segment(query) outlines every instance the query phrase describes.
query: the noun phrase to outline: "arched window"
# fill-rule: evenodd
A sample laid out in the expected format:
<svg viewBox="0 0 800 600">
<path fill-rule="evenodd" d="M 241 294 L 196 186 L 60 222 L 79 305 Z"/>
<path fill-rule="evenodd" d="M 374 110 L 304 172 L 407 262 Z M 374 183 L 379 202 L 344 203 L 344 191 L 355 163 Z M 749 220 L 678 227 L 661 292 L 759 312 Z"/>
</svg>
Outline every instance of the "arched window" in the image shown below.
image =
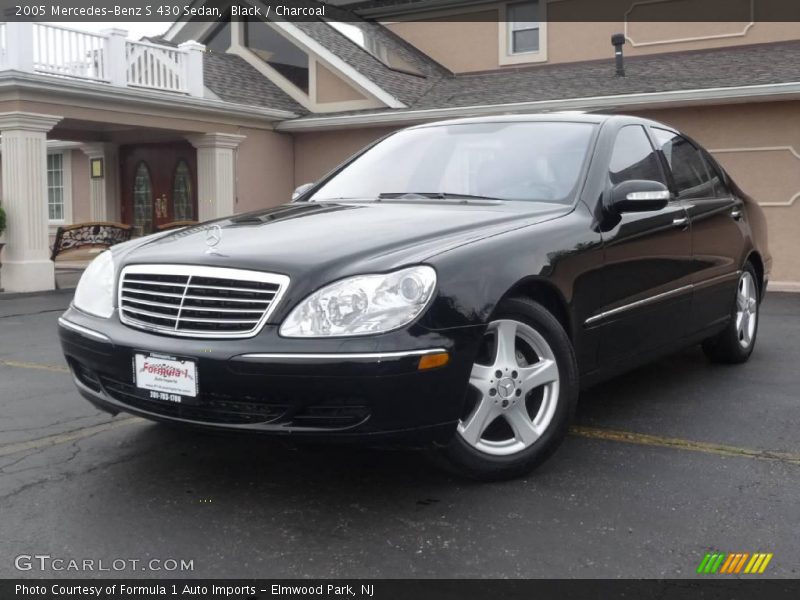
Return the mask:
<svg viewBox="0 0 800 600">
<path fill-rule="evenodd" d="M 153 194 L 150 173 L 146 163 L 140 162 L 137 166 L 135 171 L 133 189 L 133 224 L 136 235 L 144 235 L 153 231 Z"/>
<path fill-rule="evenodd" d="M 175 221 L 194 220 L 192 197 L 192 181 L 191 172 L 188 165 L 185 160 L 180 160 L 175 170 L 173 181 L 172 197 L 174 204 L 174 209 L 173 218 Z"/>
</svg>

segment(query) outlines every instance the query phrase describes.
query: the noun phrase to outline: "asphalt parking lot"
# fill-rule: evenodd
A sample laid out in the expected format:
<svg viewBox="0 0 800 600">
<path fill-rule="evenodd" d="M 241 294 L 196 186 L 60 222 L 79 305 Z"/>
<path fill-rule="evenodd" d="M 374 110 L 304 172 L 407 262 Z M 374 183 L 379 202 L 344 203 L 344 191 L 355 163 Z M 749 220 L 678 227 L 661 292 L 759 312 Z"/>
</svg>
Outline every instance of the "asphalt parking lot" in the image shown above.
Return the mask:
<svg viewBox="0 0 800 600">
<path fill-rule="evenodd" d="M 281 443 L 178 431 L 121 415 L 113 419 L 94 410 L 73 388 L 57 343 L 56 322 L 70 295 L 54 294 L 0 299 L 0 577 L 81 576 L 196 577 L 692 577 L 705 552 L 774 552 L 766 576 L 800 577 L 800 295 L 769 293 L 763 306 L 758 345 L 750 363 L 735 367 L 711 366 L 695 348 L 583 393 L 576 428 L 556 455 L 530 478 L 499 484 L 472 484 L 446 475 L 418 453 L 347 447 L 295 447 Z M 17 571 L 15 556 L 44 554 L 66 559 L 193 560 L 193 572 L 156 572 L 139 568 L 109 573 Z"/>
</svg>

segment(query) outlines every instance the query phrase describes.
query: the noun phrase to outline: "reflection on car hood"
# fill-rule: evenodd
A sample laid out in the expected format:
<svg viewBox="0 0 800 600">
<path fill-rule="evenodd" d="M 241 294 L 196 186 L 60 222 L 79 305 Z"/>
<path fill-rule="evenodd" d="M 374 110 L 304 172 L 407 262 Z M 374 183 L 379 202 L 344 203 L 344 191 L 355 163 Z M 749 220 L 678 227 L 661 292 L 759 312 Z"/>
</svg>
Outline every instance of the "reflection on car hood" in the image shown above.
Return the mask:
<svg viewBox="0 0 800 600">
<path fill-rule="evenodd" d="M 152 263 L 201 264 L 268 271 L 296 276 L 310 275 L 322 269 L 328 269 L 343 274 L 390 269 L 400 265 L 414 263 L 462 244 L 564 214 L 572 209 L 568 206 L 528 202 L 466 203 L 425 201 L 415 202 L 403 201 L 295 203 L 206 223 L 125 247 L 119 254 L 121 264 Z M 219 241 L 211 254 L 207 243 L 208 228 L 220 227 Z"/>
</svg>

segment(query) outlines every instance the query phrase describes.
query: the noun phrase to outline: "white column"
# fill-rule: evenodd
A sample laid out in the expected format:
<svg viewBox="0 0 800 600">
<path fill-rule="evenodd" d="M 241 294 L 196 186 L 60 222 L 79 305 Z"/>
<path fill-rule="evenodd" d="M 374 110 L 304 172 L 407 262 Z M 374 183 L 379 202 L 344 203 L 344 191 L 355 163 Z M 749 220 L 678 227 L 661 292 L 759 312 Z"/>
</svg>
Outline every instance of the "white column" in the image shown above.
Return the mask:
<svg viewBox="0 0 800 600">
<path fill-rule="evenodd" d="M 101 30 L 106 37 L 104 52 L 104 67 L 105 71 L 104 75 L 112 85 L 119 86 L 127 86 L 127 71 L 126 42 L 128 35 L 128 31 L 123 29 L 113 28 Z"/>
<path fill-rule="evenodd" d="M 186 59 L 186 81 L 185 86 L 188 92 L 191 96 L 200 97 L 204 96 L 203 54 L 205 50 L 205 46 L 195 41 L 188 41 L 183 43 L 179 44 L 178 48 L 186 53 Z"/>
<path fill-rule="evenodd" d="M 198 193 L 198 219 L 202 221 L 230 215 L 235 212 L 236 186 L 235 161 L 235 150 L 246 136 L 233 134 L 217 133 L 210 133 L 187 137 L 188 141 L 197 149 Z"/>
<path fill-rule="evenodd" d="M 117 166 L 117 149 L 115 144 L 107 143 L 84 143 L 80 149 L 88 156 L 90 163 L 90 221 L 103 221 L 116 220 L 117 209 L 113 204 L 119 200 L 116 196 L 115 174 Z M 99 158 L 103 160 L 103 178 L 91 178 L 91 160 Z"/>
<path fill-rule="evenodd" d="M 21 112 L 0 113 L 0 148 L 2 152 L 2 200 L 7 218 L 6 243 L 2 271 L 3 288 L 8 292 L 21 292 L 54 289 L 54 265 L 50 260 L 47 197 L 47 159 L 46 134 L 60 121 L 62 117 Z"/>
</svg>

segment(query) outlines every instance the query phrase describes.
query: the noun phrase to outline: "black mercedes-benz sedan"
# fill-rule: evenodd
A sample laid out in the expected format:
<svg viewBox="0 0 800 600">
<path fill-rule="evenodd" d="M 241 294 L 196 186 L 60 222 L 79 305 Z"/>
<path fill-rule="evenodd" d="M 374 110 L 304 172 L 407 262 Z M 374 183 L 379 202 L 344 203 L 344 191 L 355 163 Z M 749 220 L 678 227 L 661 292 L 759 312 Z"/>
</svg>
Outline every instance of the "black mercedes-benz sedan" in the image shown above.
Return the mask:
<svg viewBox="0 0 800 600">
<path fill-rule="evenodd" d="M 290 204 L 125 242 L 99 255 L 83 274 L 72 304 L 59 321 L 61 342 L 79 392 L 102 410 L 211 429 L 333 440 L 390 441 L 431 448 L 462 474 L 481 479 L 500 479 L 525 474 L 550 455 L 564 438 L 581 388 L 685 346 L 700 343 L 711 361 L 745 362 L 756 344 L 759 309 L 771 265 L 763 213 L 701 146 L 668 126 L 639 118 L 601 115 L 550 114 L 460 120 L 422 125 L 396 132 L 362 151 L 315 184 L 301 186 Z"/>
</svg>

